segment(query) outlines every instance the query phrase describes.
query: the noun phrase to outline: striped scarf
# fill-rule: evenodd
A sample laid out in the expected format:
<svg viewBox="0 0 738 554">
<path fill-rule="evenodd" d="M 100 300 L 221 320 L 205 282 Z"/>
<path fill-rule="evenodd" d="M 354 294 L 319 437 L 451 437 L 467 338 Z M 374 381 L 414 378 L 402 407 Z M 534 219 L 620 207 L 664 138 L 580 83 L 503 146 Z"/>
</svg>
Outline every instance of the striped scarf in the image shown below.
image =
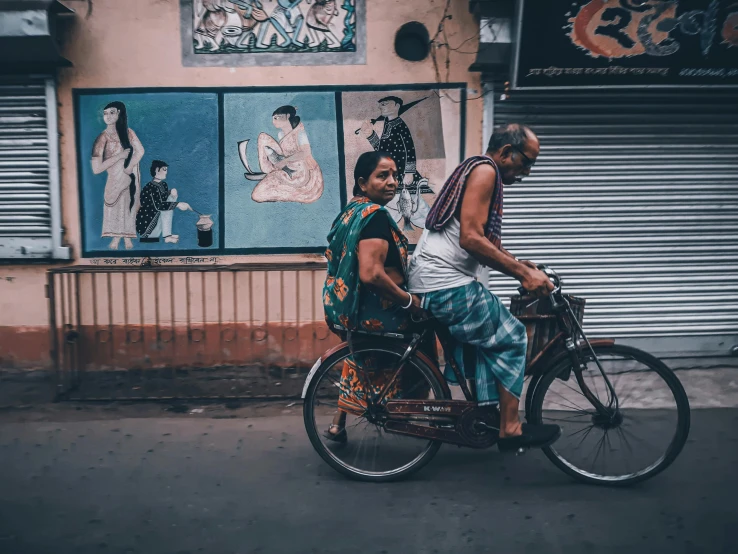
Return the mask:
<svg viewBox="0 0 738 554">
<path fill-rule="evenodd" d="M 426 219 L 426 228 L 435 231 L 440 231 L 455 214 L 468 174 L 476 167 L 482 164 L 491 164 L 496 170 L 496 181 L 485 230 L 485 235 L 497 248 L 501 248 L 501 231 L 503 211 L 503 185 L 499 169 L 494 161 L 487 156 L 473 156 L 462 162 L 448 179 L 441 190 Z"/>
</svg>

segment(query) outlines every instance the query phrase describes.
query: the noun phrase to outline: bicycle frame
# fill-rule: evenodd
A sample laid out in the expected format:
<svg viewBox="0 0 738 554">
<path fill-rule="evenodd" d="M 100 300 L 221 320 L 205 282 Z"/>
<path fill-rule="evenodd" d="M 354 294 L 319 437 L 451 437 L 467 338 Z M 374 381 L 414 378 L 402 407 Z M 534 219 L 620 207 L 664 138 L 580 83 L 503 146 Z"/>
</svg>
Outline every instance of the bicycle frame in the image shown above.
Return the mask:
<svg viewBox="0 0 738 554">
<path fill-rule="evenodd" d="M 433 320 L 423 332 L 414 336 L 394 370 L 390 379 L 376 397 L 367 398 L 367 420 L 374 422 L 382 421 L 387 431 L 480 448 L 480 444 L 471 444 L 464 432 L 457 426 L 457 431 L 416 425 L 408 422 L 406 418 L 419 417 L 424 420 L 453 421 L 472 421 L 478 413 L 479 408 L 476 403 L 476 392 L 473 379 L 469 388 L 466 377 L 451 353 L 451 336 L 449 330 Z M 566 298 L 557 287 L 551 298 L 551 303 L 559 331 L 526 366 L 525 374 L 532 377 L 526 396 L 526 415 L 529 410 L 529 403 L 539 379 L 548 371 L 552 371 L 568 358 L 568 372 L 558 377 L 567 381 L 573 371 L 581 392 L 598 413 L 609 419 L 616 417 L 618 406 L 617 396 L 594 351 L 593 346 L 612 345 L 615 341 L 611 339 L 588 340 Z M 416 352 L 422 341 L 430 333 L 435 333 L 440 342 L 447 360 L 466 400 L 386 400 L 386 395 L 396 382 L 406 364 Z M 595 359 L 610 392 L 606 406 L 590 390 L 583 378 L 583 372 L 587 367 L 585 358 Z M 366 385 L 370 382 L 369 376 L 364 368 L 357 363 Z M 353 358 L 354 352 L 352 334 L 348 332 L 347 341 Z M 528 318 L 552 317 L 551 315 L 537 316 L 519 316 L 522 321 Z M 434 372 L 441 374 L 440 369 L 435 367 Z M 485 442 L 482 447 L 490 446 Z M 367 385 L 365 390 L 372 390 Z"/>
<path fill-rule="evenodd" d="M 369 392 L 363 416 L 371 423 L 383 424 L 386 431 L 479 448 L 490 446 L 497 440 L 488 433 L 483 437 L 470 435 L 470 426 L 477 430 L 481 427 L 491 430 L 490 410 L 477 406 L 475 380 L 468 386 L 466 377 L 454 358 L 450 346 L 453 339 L 448 329 L 431 318 L 422 333 L 414 334 L 409 342 L 406 335 L 387 333 L 359 333 L 368 337 L 400 339 L 407 345 L 390 378 L 378 394 Z M 545 266 L 539 266 L 549 277 L 555 285 L 550 297 L 552 313 L 541 315 L 520 315 L 518 319 L 556 318 L 558 333 L 545 344 L 538 354 L 526 364 L 525 375 L 531 377 L 525 399 L 525 415 L 530 416 L 530 403 L 539 380 L 550 371 L 556 371 L 568 357 L 567 371 L 557 377 L 567 381 L 573 372 L 582 393 L 601 417 L 612 420 L 617 417 L 619 406 L 617 396 L 594 350 L 593 346 L 608 346 L 614 344 L 614 339 L 599 339 L 590 341 L 586 336 L 566 297 L 561 291 L 560 279 L 557 274 Z M 408 361 L 415 357 L 423 361 L 443 384 L 448 394 L 448 387 L 437 364 L 426 357 L 418 348 L 431 332 L 439 339 L 447 362 L 451 368 L 466 400 L 417 400 L 387 399 L 387 394 L 392 389 Z M 303 391 L 303 399 L 313 377 L 325 358 L 342 349 L 348 348 L 350 357 L 355 363 L 365 391 L 374 391 L 367 370 L 355 357 L 354 332 L 345 329 L 346 339 L 319 359 L 308 374 Z M 583 372 L 592 359 L 596 362 L 609 391 L 607 405 L 603 404 L 589 388 L 583 378 Z M 421 426 L 410 423 L 412 419 L 452 424 L 455 428 Z"/>
<path fill-rule="evenodd" d="M 555 307 L 559 331 L 526 366 L 525 375 L 540 378 L 547 369 L 565 357 L 569 357 L 573 367 L 579 369 L 577 381 L 583 389 L 585 396 L 589 394 L 595 407 L 604 408 L 590 392 L 586 385 L 581 379 L 581 370 L 584 366 L 581 354 L 585 345 L 590 349 L 594 346 L 615 344 L 613 339 L 597 339 L 589 341 L 581 329 L 576 327 L 576 319 L 567 302 L 562 298 L 559 305 Z M 399 376 L 406 363 L 416 352 L 421 342 L 430 333 L 435 333 L 440 342 L 447 360 L 467 402 L 476 402 L 475 390 L 470 390 L 463 372 L 451 354 L 451 335 L 447 328 L 433 321 L 422 333 L 414 335 L 405 353 L 394 370 L 392 376 L 377 396 L 371 400 L 376 404 L 381 404 Z M 348 332 L 347 343 L 353 356 L 353 343 L 352 334 Z M 369 376 L 361 365 L 357 364 L 366 383 L 369 383 Z M 546 317 L 533 315 L 518 317 L 522 321 Z M 575 339 L 577 333 L 581 334 L 582 340 Z"/>
</svg>

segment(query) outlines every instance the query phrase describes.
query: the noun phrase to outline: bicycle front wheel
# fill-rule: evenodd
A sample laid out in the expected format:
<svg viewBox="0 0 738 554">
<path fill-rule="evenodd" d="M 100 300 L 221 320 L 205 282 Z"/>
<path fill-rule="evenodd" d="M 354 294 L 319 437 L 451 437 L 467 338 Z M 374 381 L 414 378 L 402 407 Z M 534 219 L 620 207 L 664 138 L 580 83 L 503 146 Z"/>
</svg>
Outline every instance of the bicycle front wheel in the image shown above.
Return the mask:
<svg viewBox="0 0 738 554">
<path fill-rule="evenodd" d="M 546 456 L 564 472 L 583 482 L 607 485 L 629 485 L 653 477 L 673 463 L 686 442 L 690 425 L 690 408 L 686 393 L 673 371 L 652 355 L 626 345 L 594 346 L 594 350 L 615 391 L 619 407 L 614 417 L 602 417 L 585 397 L 572 369 L 570 378 L 566 381 L 559 378 L 571 369 L 569 359 L 543 375 L 533 394 L 530 416 L 531 422 L 559 424 L 563 434 L 556 443 L 543 449 Z M 614 405 L 612 396 L 591 354 L 583 355 L 587 367 L 582 372 L 582 381 L 604 406 Z"/>
<path fill-rule="evenodd" d="M 304 422 L 309 439 L 317 452 L 335 470 L 353 479 L 377 482 L 397 480 L 417 471 L 430 461 L 441 446 L 441 442 L 386 432 L 381 422 L 382 406 L 379 407 L 379 419 L 371 417 L 361 409 L 361 399 L 353 396 L 351 392 L 362 377 L 346 367 L 346 361 L 356 361 L 368 368 L 373 387 L 378 390 L 393 372 L 407 348 L 406 344 L 375 340 L 355 344 L 353 360 L 348 345 L 323 361 L 309 385 L 304 403 Z M 445 399 L 451 396 L 431 369 L 418 356 L 413 356 L 405 364 L 389 397 L 397 399 Z M 344 425 L 347 440 L 338 443 L 324 435 L 340 410 L 347 414 Z M 413 421 L 417 424 L 432 425 L 432 421 Z"/>
</svg>

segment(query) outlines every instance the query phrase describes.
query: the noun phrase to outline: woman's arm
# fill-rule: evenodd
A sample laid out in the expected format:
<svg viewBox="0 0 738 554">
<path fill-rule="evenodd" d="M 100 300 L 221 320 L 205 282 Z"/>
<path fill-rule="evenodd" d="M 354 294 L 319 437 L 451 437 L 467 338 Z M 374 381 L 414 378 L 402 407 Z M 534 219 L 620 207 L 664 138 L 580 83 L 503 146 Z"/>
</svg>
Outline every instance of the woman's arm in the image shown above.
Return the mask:
<svg viewBox="0 0 738 554">
<path fill-rule="evenodd" d="M 389 245 L 386 240 L 377 238 L 360 240 L 358 249 L 359 277 L 360 281 L 376 291 L 380 296 L 401 306 L 407 306 L 411 299 L 411 295 L 399 287 L 388 274 L 384 267 L 388 252 Z M 421 311 L 419 298 L 412 296 L 412 300 L 409 310 L 414 313 Z"/>
<path fill-rule="evenodd" d="M 300 146 L 298 151 L 293 154 L 274 164 L 276 168 L 281 169 L 293 162 L 300 161 L 308 158 L 312 155 L 310 145 Z"/>
<path fill-rule="evenodd" d="M 177 206 L 179 202 L 173 201 L 167 201 L 168 194 L 165 195 L 160 189 L 154 190 L 149 188 L 149 194 L 151 198 L 152 203 L 154 207 L 157 211 L 165 211 L 174 210 Z"/>
<path fill-rule="evenodd" d="M 135 132 L 131 129 L 129 129 L 129 137 L 133 151 L 130 163 L 129 162 L 128 166 L 123 170 L 128 174 L 132 173 L 134 167 L 138 165 L 144 155 L 145 151 Z"/>
<path fill-rule="evenodd" d="M 108 160 L 103 161 L 104 150 L 106 143 L 106 141 L 103 135 L 102 135 L 96 139 L 92 152 L 91 163 L 93 174 L 97 175 L 107 170 L 120 160 L 127 157 L 129 150 L 125 149 L 119 153 L 110 157 Z"/>
<path fill-rule="evenodd" d="M 91 162 L 92 166 L 93 174 L 97 175 L 106 171 L 116 163 L 120 160 L 126 158 L 128 154 L 127 148 L 120 153 L 111 157 L 107 160 L 103 162 L 101 158 L 92 158 Z"/>
<path fill-rule="evenodd" d="M 298 149 L 296 152 L 274 165 L 280 170 L 292 162 L 301 161 L 312 156 L 311 149 L 306 133 L 304 131 L 300 131 L 298 135 Z"/>
</svg>

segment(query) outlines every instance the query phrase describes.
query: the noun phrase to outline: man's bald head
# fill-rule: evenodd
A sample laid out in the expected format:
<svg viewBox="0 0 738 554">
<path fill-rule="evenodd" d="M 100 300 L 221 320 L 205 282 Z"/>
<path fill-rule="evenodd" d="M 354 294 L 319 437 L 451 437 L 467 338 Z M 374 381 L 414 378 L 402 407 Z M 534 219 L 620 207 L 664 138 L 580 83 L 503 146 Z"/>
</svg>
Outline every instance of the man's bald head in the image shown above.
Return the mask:
<svg viewBox="0 0 738 554">
<path fill-rule="evenodd" d="M 504 184 L 511 184 L 528 175 L 540 152 L 539 140 L 533 131 L 525 125 L 514 123 L 496 127 L 490 139 L 487 154 L 497 163 Z"/>
<path fill-rule="evenodd" d="M 538 139 L 534 132 L 526 125 L 515 123 L 512 123 L 495 128 L 488 144 L 488 153 L 493 154 L 500 151 L 504 146 L 509 145 L 516 149 L 523 149 L 529 141 L 534 142 L 536 147 L 538 147 Z"/>
</svg>

